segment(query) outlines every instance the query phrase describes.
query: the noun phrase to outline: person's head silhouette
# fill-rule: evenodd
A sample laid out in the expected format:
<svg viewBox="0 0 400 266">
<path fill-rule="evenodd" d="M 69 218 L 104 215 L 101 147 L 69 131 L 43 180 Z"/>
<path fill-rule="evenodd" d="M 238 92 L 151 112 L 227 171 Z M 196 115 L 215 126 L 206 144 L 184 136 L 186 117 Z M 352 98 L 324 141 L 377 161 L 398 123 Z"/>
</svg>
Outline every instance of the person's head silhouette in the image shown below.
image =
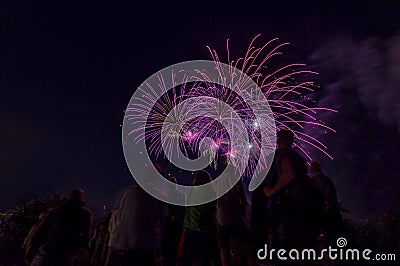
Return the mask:
<svg viewBox="0 0 400 266">
<path fill-rule="evenodd" d="M 204 170 L 200 170 L 197 174 L 192 184 L 196 186 L 203 185 L 212 181 L 211 175 L 206 171 Z"/>
<path fill-rule="evenodd" d="M 84 192 L 83 190 L 79 188 L 76 188 L 74 189 L 69 193 L 68 198 L 69 201 L 83 201 L 84 196 Z"/>
<path fill-rule="evenodd" d="M 292 131 L 285 129 L 281 129 L 277 134 L 277 143 L 279 148 L 289 148 L 293 145 L 294 139 L 294 135 Z"/>
</svg>

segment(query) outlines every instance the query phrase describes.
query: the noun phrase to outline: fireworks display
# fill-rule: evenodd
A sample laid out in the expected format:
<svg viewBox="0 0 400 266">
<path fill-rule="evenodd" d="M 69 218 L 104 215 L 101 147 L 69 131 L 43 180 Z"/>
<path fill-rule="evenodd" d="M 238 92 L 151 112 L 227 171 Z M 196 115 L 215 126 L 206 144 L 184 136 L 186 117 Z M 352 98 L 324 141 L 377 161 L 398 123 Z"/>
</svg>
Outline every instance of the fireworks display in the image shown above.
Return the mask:
<svg viewBox="0 0 400 266">
<path fill-rule="evenodd" d="M 337 112 L 329 108 L 313 107 L 312 101 L 307 95 L 313 91 L 315 86 L 313 82 L 302 80 L 318 73 L 305 69 L 305 64 L 292 64 L 276 67 L 271 63 L 272 59 L 282 54 L 281 48 L 288 43 L 280 43 L 275 38 L 258 48 L 254 44 L 259 36 L 258 34 L 251 42 L 244 57 L 234 60 L 230 58 L 229 39 L 227 43 L 227 64 L 223 63 L 216 51 L 208 47 L 218 75 L 218 80 L 213 79 L 200 69 L 193 74 L 197 77 L 194 82 L 192 74 L 180 76 L 179 82 L 174 72 L 169 78 L 158 74 L 158 89 L 154 89 L 154 84 L 144 84 L 139 88 L 141 97 L 127 108 L 127 118 L 133 125 L 139 121 L 144 125 L 132 130 L 143 134 L 136 135 L 135 141 L 145 140 L 150 155 L 157 157 L 163 156 L 169 158 L 176 152 L 182 152 L 187 158 L 195 158 L 205 154 L 210 157 L 210 164 L 216 167 L 229 161 L 242 173 L 251 176 L 257 165 L 262 168 L 268 168 L 269 159 L 275 148 L 275 131 L 282 129 L 290 129 L 296 137 L 295 146 L 309 161 L 313 160 L 310 150 L 317 150 L 332 159 L 324 144 L 314 137 L 303 132 L 303 127 L 311 125 L 317 130 L 331 131 L 335 130 L 316 118 L 319 112 Z M 172 89 L 168 90 L 167 81 L 172 83 Z M 163 93 L 161 97 L 156 93 L 160 88 Z M 273 136 L 262 132 L 273 132 Z M 262 112 L 253 109 L 263 110 Z"/>
</svg>

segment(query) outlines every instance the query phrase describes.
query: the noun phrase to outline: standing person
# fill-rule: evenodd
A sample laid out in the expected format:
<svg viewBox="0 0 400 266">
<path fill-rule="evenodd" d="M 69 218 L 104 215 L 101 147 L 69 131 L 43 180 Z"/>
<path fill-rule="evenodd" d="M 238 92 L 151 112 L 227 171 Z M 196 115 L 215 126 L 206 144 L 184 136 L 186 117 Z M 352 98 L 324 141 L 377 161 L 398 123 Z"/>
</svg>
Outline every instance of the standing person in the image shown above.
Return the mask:
<svg viewBox="0 0 400 266">
<path fill-rule="evenodd" d="M 269 199 L 274 220 L 271 229 L 270 240 L 272 248 L 308 248 L 315 247 L 317 243 L 317 238 L 321 228 L 321 216 L 323 212 L 323 200 L 319 198 L 315 191 L 308 183 L 306 178 L 307 172 L 307 165 L 305 159 L 292 148 L 294 137 L 292 131 L 286 130 L 282 130 L 277 133 L 278 148 L 275 153 L 273 169 L 276 175 L 276 182 L 273 186 L 264 188 L 264 193 Z"/>
<path fill-rule="evenodd" d="M 309 180 L 310 184 L 318 190 L 322 196 L 324 200 L 325 212 L 326 213 L 325 218 L 324 224 L 326 236 L 329 243 L 332 243 L 339 235 L 342 228 L 342 217 L 341 215 L 335 187 L 331 179 L 322 172 L 321 164 L 317 162 L 312 162 L 310 165 L 310 176 Z"/>
<path fill-rule="evenodd" d="M 91 260 L 91 265 L 94 266 L 103 266 L 105 262 L 105 258 L 107 249 L 108 241 L 108 237 L 107 220 L 99 222 L 96 226 L 96 227 L 93 238 L 91 239 L 89 243 L 89 247 L 93 249 L 93 252 Z"/>
<path fill-rule="evenodd" d="M 107 257 L 105 265 L 108 266 L 119 265 L 117 251 L 115 247 L 116 246 L 117 232 L 116 228 L 117 229 L 119 225 L 120 217 L 120 212 L 118 208 L 112 212 L 112 213 L 108 227 L 109 236 Z"/>
<path fill-rule="evenodd" d="M 217 224 L 218 244 L 222 266 L 231 266 L 231 252 L 233 247 L 236 252 L 235 257 L 238 257 L 240 261 L 238 265 L 247 265 L 246 243 L 247 229 L 244 221 L 246 213 L 246 199 L 245 194 L 241 180 L 239 180 L 228 192 L 221 197 L 217 199 L 217 210 L 216 212 Z"/>
<path fill-rule="evenodd" d="M 271 202 L 264 192 L 264 187 L 271 187 L 276 184 L 277 180 L 277 176 L 275 172 L 276 170 L 273 162 L 271 167 L 262 183 L 251 193 L 251 208 L 249 228 L 249 266 L 258 265 L 262 262 L 257 258 L 257 251 L 262 248 L 263 248 L 266 243 L 268 243 L 269 237 L 269 233 L 272 225 L 273 217 L 272 213 L 269 207 Z"/>
<path fill-rule="evenodd" d="M 35 254 L 33 254 L 34 250 L 32 250 L 32 237 L 36 234 L 39 227 L 41 223 L 47 215 L 49 211 L 50 210 L 46 210 L 41 212 L 38 218 L 38 221 L 34 224 L 26 237 L 25 238 L 22 247 L 24 249 L 25 253 L 25 262 L 28 264 L 26 265 L 30 265 Z"/>
<path fill-rule="evenodd" d="M 252 192 L 251 197 L 251 211 L 249 231 L 250 240 L 249 241 L 249 265 L 253 266 L 258 264 L 257 251 L 261 248 L 266 244 L 268 239 L 269 225 L 270 220 L 268 216 L 267 207 L 267 198 L 264 193 L 263 189 L 265 186 L 264 182 Z"/>
<path fill-rule="evenodd" d="M 182 230 L 183 221 L 185 214 L 185 207 L 176 205 L 170 204 L 168 206 L 168 215 L 165 223 L 162 244 L 163 266 L 176 266 L 177 260 L 178 248 L 181 234 Z M 175 187 L 175 191 L 172 192 L 178 197 L 184 198 L 184 194 Z M 177 184 L 177 181 L 175 177 L 168 178 L 172 183 Z"/>
<path fill-rule="evenodd" d="M 114 251 L 117 256 L 112 260 L 108 260 L 108 265 L 129 266 L 133 265 L 138 266 L 150 266 L 155 265 L 155 252 L 160 246 L 160 234 L 166 214 L 166 209 L 164 204 L 150 195 L 138 185 L 133 185 L 126 189 L 122 194 L 118 211 L 114 216 L 115 222 L 113 232 L 110 237 L 113 239 L 111 245 L 114 244 Z"/>
<path fill-rule="evenodd" d="M 188 207 L 184 218 L 182 238 L 181 237 L 182 244 L 181 242 L 182 249 L 179 260 L 180 261 L 179 265 L 186 266 L 191 266 L 196 261 L 203 266 L 211 265 L 211 261 L 213 258 L 213 251 L 212 246 L 214 238 L 213 234 L 215 231 L 215 221 L 216 201 Z M 197 174 L 193 182 L 193 186 L 199 186 L 211 182 L 211 175 L 206 171 L 200 170 Z M 187 201 L 191 201 L 191 195 L 190 194 Z"/>
<path fill-rule="evenodd" d="M 72 266 L 75 261 L 75 257 L 80 250 L 88 247 L 91 219 L 91 212 L 84 206 L 83 197 L 85 192 L 81 189 L 75 189 L 71 191 L 65 204 L 58 208 L 51 210 L 40 225 L 36 233 L 32 238 L 32 244 L 33 250 L 37 250 L 36 254 L 31 262 L 30 266 L 51 266 L 55 265 L 62 266 Z"/>
</svg>

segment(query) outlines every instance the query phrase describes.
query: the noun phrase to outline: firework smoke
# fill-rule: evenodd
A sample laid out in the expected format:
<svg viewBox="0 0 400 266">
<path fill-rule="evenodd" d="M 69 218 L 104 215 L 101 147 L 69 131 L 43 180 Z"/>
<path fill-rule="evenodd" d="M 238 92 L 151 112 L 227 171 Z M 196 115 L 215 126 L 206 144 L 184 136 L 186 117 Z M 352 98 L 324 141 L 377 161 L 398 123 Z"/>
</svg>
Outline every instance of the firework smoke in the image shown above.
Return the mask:
<svg viewBox="0 0 400 266">
<path fill-rule="evenodd" d="M 400 70 L 399 66 L 400 58 L 400 34 L 385 40 L 373 38 L 362 41 L 339 39 L 323 47 L 312 55 L 312 59 L 322 74 L 321 81 L 324 85 L 318 96 L 320 104 L 331 106 L 339 111 L 338 115 L 334 117 L 326 114 L 321 118 L 333 125 L 337 131 L 334 137 L 309 127 L 305 129 L 307 133 L 319 134 L 318 138 L 328 144 L 331 153 L 336 154 L 333 162 L 325 160 L 317 154 L 312 154 L 322 162 L 325 170 L 333 179 L 337 185 L 339 198 L 343 200 L 347 208 L 351 210 L 352 217 L 362 217 L 369 216 L 377 210 L 390 206 L 398 205 L 399 200 L 398 196 L 399 184 L 397 180 L 400 169 L 396 160 L 400 143 L 399 133 L 400 123 Z"/>
</svg>

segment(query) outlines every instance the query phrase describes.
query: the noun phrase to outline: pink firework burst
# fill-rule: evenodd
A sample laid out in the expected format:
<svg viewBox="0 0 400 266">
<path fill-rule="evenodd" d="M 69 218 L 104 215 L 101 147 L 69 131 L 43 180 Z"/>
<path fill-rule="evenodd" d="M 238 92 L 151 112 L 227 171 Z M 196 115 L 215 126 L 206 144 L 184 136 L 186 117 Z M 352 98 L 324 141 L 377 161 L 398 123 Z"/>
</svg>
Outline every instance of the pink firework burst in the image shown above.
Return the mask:
<svg viewBox="0 0 400 266">
<path fill-rule="evenodd" d="M 205 72 L 198 70 L 196 74 L 202 81 L 195 80 L 189 75 L 185 75 L 177 83 L 175 73 L 171 72 L 171 77 L 158 76 L 157 84 L 144 83 L 138 89 L 142 97 L 137 99 L 127 108 L 127 119 L 133 124 L 141 124 L 131 132 L 137 133 L 135 141 L 146 141 L 149 153 L 157 157 L 163 155 L 169 158 L 174 152 L 183 151 L 184 156 L 207 154 L 217 162 L 220 157 L 228 158 L 241 172 L 251 173 L 258 164 L 266 164 L 270 162 L 267 158 L 275 148 L 275 138 L 264 135 L 261 139 L 261 132 L 265 130 L 273 132 L 277 129 L 290 129 L 296 137 L 295 145 L 308 160 L 313 160 L 309 148 L 316 149 L 330 158 L 326 145 L 311 135 L 302 132 L 305 126 L 312 125 L 318 129 L 335 132 L 335 130 L 316 118 L 319 112 L 337 112 L 333 109 L 310 106 L 307 95 L 314 90 L 315 84 L 311 81 L 296 81 L 318 73 L 305 69 L 305 64 L 290 64 L 275 68 L 271 60 L 282 53 L 280 49 L 289 43 L 279 43 L 277 38 L 271 40 L 262 46 L 257 48 L 254 44 L 260 35 L 257 35 L 251 42 L 244 56 L 235 60 L 231 59 L 228 39 L 227 44 L 227 70 L 216 51 L 208 47 L 218 74 L 217 82 Z M 269 109 L 260 115 L 253 112 L 254 107 L 262 110 L 267 103 Z M 268 151 L 260 152 L 261 142 Z M 172 89 L 168 89 L 166 78 L 172 85 Z M 249 86 L 250 79 L 257 86 Z M 260 93 L 263 97 L 252 97 Z M 233 138 L 232 133 L 237 134 Z M 162 95 L 158 94 L 161 89 Z"/>
<path fill-rule="evenodd" d="M 319 73 L 304 69 L 307 65 L 298 63 L 285 65 L 272 70 L 273 66 L 269 63 L 272 58 L 284 54 L 279 50 L 290 43 L 278 43 L 279 39 L 275 38 L 260 47 L 254 45 L 256 41 L 261 35 L 259 33 L 251 42 L 244 56 L 236 60 L 230 60 L 229 38 L 226 43 L 227 55 L 229 65 L 240 70 L 254 80 L 265 95 L 274 116 L 277 129 L 287 129 L 292 131 L 296 138 L 295 145 L 304 155 L 308 160 L 313 161 L 309 148 L 316 149 L 331 159 L 334 159 L 329 153 L 326 145 L 311 135 L 303 132 L 305 126 L 310 125 L 314 126 L 316 131 L 320 130 L 326 132 L 337 132 L 331 127 L 326 125 L 324 121 L 320 121 L 316 116 L 321 112 L 329 112 L 338 113 L 334 109 L 326 107 L 314 107 L 307 105 L 313 101 L 306 95 L 312 92 L 316 86 L 313 81 L 308 81 L 296 82 L 296 77 L 314 75 Z M 221 61 L 217 52 L 209 47 L 208 48 L 217 67 Z"/>
</svg>

